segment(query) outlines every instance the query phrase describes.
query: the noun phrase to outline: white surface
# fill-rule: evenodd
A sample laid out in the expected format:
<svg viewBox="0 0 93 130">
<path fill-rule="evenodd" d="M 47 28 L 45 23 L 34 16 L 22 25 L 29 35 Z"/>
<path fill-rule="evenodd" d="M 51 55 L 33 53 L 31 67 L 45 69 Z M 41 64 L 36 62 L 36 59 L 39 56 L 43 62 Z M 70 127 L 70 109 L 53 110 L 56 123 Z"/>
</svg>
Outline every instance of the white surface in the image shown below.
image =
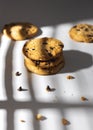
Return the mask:
<svg viewBox="0 0 93 130">
<path fill-rule="evenodd" d="M 39 37 L 49 36 L 50 37 L 54 37 L 60 40 L 64 43 L 64 55 L 66 64 L 64 68 L 58 74 L 46 76 L 41 76 L 36 74 L 28 73 L 24 65 L 24 57 L 22 53 L 22 48 L 25 42 L 25 41 L 14 42 L 4 36 L 1 37 L 0 50 L 0 121 L 2 125 L 0 125 L 0 130 L 38 130 L 84 130 L 92 130 L 93 126 L 93 43 L 89 44 L 83 43 L 78 43 L 74 41 L 69 37 L 68 33 L 69 29 L 74 25 L 70 23 L 65 24 L 60 24 L 55 26 L 57 27 L 51 26 L 45 26 L 41 28 L 42 33 Z M 46 120 L 41 121 L 37 121 L 34 116 L 39 113 L 45 116 Z M 71 123 L 65 127 L 62 123 L 62 118 L 66 118 Z M 47 92 L 46 87 L 48 84 L 51 88 L 55 88 L 56 90 L 52 92 Z M 72 80 L 69 80 L 65 77 L 70 74 L 76 78 Z M 17 90 L 20 85 L 25 89 L 29 90 L 20 92 Z M 81 96 L 85 96 L 89 101 L 82 102 L 80 98 Z M 23 74 L 20 76 L 14 76 L 17 71 L 21 72 Z M 78 21 L 84 23 L 82 22 L 92 23 L 92 20 L 85 21 Z M 25 120 L 25 122 L 21 122 L 20 120 Z"/>
</svg>

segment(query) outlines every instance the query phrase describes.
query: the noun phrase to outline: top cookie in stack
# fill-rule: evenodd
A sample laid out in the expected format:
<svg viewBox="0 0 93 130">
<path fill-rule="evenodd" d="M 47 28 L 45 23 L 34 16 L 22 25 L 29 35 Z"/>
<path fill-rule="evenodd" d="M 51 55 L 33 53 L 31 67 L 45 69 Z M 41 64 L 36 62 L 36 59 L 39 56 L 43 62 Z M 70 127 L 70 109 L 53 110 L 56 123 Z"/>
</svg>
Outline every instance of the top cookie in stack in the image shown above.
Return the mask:
<svg viewBox="0 0 93 130">
<path fill-rule="evenodd" d="M 44 75 L 57 73 L 64 65 L 63 48 L 64 47 L 62 42 L 60 40 L 53 38 L 44 37 L 42 38 L 37 38 L 27 41 L 23 47 L 23 53 L 25 57 L 25 60 L 24 58 L 26 68 L 30 71 L 38 74 Z"/>
<path fill-rule="evenodd" d="M 17 23 L 13 23 L 7 24 L 3 27 L 2 32 L 4 35 L 11 39 L 16 41 L 20 40 L 24 40 L 29 39 L 36 35 L 38 33 L 39 29 L 37 26 L 30 23 L 20 22 L 15 22 Z"/>
</svg>

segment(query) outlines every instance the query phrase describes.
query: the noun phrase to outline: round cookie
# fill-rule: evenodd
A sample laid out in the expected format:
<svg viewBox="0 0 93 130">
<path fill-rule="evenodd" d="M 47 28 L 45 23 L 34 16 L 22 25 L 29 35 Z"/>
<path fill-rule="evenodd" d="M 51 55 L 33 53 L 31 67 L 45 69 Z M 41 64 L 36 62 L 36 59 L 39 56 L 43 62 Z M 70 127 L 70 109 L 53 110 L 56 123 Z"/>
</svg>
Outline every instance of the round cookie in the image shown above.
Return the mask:
<svg viewBox="0 0 93 130">
<path fill-rule="evenodd" d="M 30 23 L 12 23 L 5 25 L 3 29 L 2 30 L 3 34 L 12 39 L 12 40 L 16 40 L 16 41 L 20 40 L 24 40 L 29 39 L 36 35 L 37 34 L 39 29 L 38 28 L 38 27 Z"/>
<path fill-rule="evenodd" d="M 74 26 L 70 29 L 69 34 L 69 36 L 74 40 L 80 42 L 84 42 L 89 43 L 93 42 L 93 25 L 85 24 L 78 24 Z"/>
<path fill-rule="evenodd" d="M 53 67 L 58 65 L 59 63 L 64 62 L 64 58 L 63 55 L 60 55 L 60 56 L 54 59 L 49 60 L 47 61 L 33 60 L 29 59 L 26 57 L 25 56 L 25 60 L 29 62 L 31 65 L 43 68 L 48 68 Z"/>
<path fill-rule="evenodd" d="M 53 59 L 57 57 L 62 54 L 63 44 L 61 41 L 54 38 L 42 37 L 44 38 L 37 38 L 27 41 L 23 47 L 23 54 L 28 58 L 32 60 L 37 60 L 44 61 Z"/>
<path fill-rule="evenodd" d="M 56 66 L 55 67 L 45 68 L 41 68 L 30 64 L 30 62 L 28 60 L 24 59 L 24 63 L 28 71 L 33 72 L 31 73 L 35 73 L 41 75 L 48 75 L 55 74 L 61 70 L 64 66 L 64 62 L 62 62 Z"/>
</svg>

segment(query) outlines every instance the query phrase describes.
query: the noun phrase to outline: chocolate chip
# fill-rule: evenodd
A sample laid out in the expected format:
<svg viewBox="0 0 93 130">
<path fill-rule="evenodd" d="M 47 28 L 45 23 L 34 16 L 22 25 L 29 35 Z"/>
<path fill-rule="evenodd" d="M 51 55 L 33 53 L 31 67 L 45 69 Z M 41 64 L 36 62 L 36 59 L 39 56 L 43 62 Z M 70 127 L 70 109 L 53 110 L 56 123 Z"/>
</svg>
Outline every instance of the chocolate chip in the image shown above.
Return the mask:
<svg viewBox="0 0 93 130">
<path fill-rule="evenodd" d="M 65 46 L 63 44 L 59 44 L 59 46 L 63 48 Z"/>
<path fill-rule="evenodd" d="M 35 48 L 32 48 L 32 50 L 35 50 Z"/>
<path fill-rule="evenodd" d="M 52 54 L 49 52 L 48 51 L 46 48 L 45 50 L 51 58 Z"/>
<path fill-rule="evenodd" d="M 49 50 L 45 49 L 46 52 L 49 52 L 47 51 Z"/>
<path fill-rule="evenodd" d="M 55 91 L 57 89 L 53 88 L 50 88 L 49 84 L 48 86 L 47 84 L 46 90 L 49 92 Z"/>
<path fill-rule="evenodd" d="M 20 91 L 24 90 L 23 89 L 21 86 L 16 90 Z"/>
<path fill-rule="evenodd" d="M 35 61 L 36 66 L 40 65 L 40 61 Z"/>
<path fill-rule="evenodd" d="M 88 31 L 88 28 L 85 28 L 84 31 Z"/>
<path fill-rule="evenodd" d="M 23 73 L 18 72 L 16 72 L 16 76 L 19 76 Z"/>
<path fill-rule="evenodd" d="M 48 54 L 51 58 L 52 56 L 52 54 L 48 52 Z"/>
<path fill-rule="evenodd" d="M 28 91 L 28 89 L 25 89 L 20 86 L 17 90 L 20 91 Z"/>
<path fill-rule="evenodd" d="M 93 34 L 89 34 L 86 36 L 90 37 L 93 37 Z"/>
<path fill-rule="evenodd" d="M 53 48 L 55 47 L 50 47 L 51 50 L 55 49 Z"/>
<path fill-rule="evenodd" d="M 26 45 L 25 43 L 24 47 L 28 46 Z"/>
<path fill-rule="evenodd" d="M 44 45 L 48 43 L 47 42 L 43 42 Z"/>
</svg>

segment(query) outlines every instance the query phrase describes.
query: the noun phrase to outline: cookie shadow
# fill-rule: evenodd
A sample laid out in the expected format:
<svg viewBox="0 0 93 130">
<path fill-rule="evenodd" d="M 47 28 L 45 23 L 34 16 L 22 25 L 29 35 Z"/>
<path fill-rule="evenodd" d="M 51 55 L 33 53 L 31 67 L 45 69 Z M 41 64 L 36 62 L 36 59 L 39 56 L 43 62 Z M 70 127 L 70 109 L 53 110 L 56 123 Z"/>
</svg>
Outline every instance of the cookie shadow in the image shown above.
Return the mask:
<svg viewBox="0 0 93 130">
<path fill-rule="evenodd" d="M 64 73 L 73 72 L 86 68 L 90 67 L 90 65 L 91 67 L 93 63 L 92 62 L 92 56 L 90 54 L 76 50 L 66 50 L 68 51 L 64 51 L 65 66 L 64 67 L 60 72 L 60 73 Z"/>
<path fill-rule="evenodd" d="M 38 32 L 36 36 L 39 36 L 43 33 L 40 27 L 38 27 Z"/>
</svg>

